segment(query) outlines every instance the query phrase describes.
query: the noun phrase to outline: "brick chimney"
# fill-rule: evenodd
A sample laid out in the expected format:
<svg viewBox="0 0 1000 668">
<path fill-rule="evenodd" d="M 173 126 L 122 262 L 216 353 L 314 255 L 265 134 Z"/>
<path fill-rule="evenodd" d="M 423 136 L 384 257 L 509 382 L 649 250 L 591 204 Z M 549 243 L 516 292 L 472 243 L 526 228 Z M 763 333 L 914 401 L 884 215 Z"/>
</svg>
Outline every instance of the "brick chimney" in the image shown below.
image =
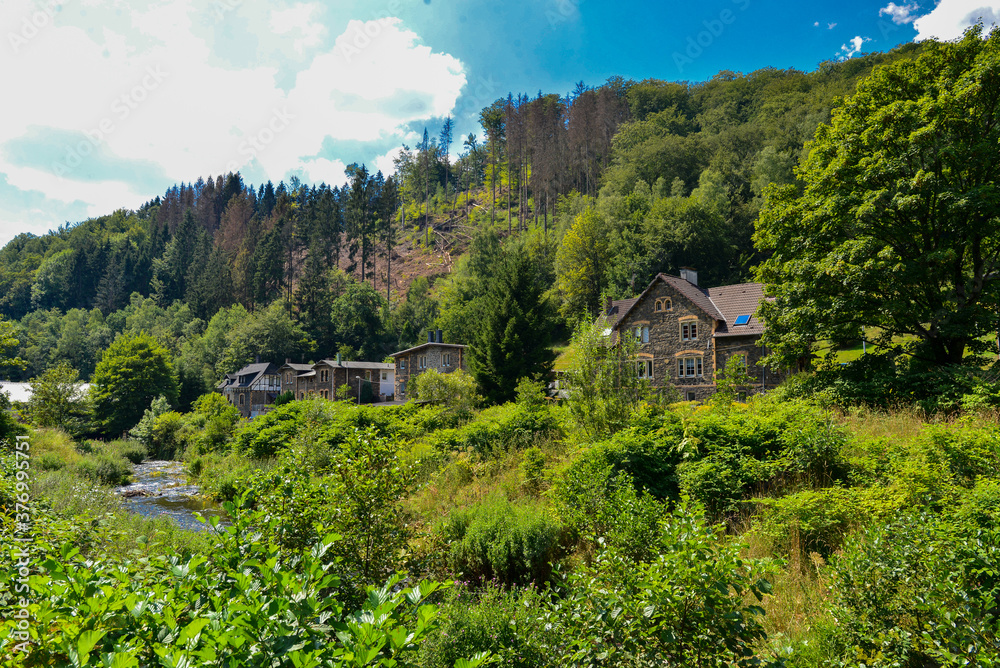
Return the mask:
<svg viewBox="0 0 1000 668">
<path fill-rule="evenodd" d="M 680 277 L 683 279 L 696 286 L 698 285 L 698 275 L 696 270 L 692 268 L 688 267 L 680 267 Z"/>
<path fill-rule="evenodd" d="M 605 315 L 610 315 L 612 310 L 613 302 L 611 297 L 607 296 L 605 299 L 605 306 L 604 311 Z"/>
</svg>

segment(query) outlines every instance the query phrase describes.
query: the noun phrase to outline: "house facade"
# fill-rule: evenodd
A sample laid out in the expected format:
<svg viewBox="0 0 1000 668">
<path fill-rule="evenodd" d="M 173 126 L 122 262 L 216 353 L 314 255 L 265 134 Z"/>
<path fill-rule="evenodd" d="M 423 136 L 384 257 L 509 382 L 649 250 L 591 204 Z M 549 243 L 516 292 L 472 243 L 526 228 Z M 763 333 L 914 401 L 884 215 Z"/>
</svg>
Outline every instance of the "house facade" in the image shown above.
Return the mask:
<svg viewBox="0 0 1000 668">
<path fill-rule="evenodd" d="M 783 379 L 783 375 L 772 371 L 758 363 L 767 352 L 757 344 L 765 328 L 755 313 L 764 296 L 762 283 L 747 283 L 704 289 L 697 286 L 697 271 L 682 268 L 680 277 L 659 274 L 638 298 L 609 302 L 604 309 L 614 340 L 621 336 L 634 336 L 638 343 L 637 369 L 640 376 L 648 379 L 653 387 L 676 387 L 684 400 L 703 400 L 715 393 L 715 378 L 733 357 L 743 364 L 754 383 L 746 388 L 747 393 L 757 393 L 776 387 Z"/>
<path fill-rule="evenodd" d="M 282 392 L 291 391 L 296 400 L 314 397 L 329 399 L 337 399 L 340 388 L 348 386 L 348 398 L 365 403 L 392 400 L 394 391 L 394 364 L 373 362 L 343 361 L 339 356 L 334 359 L 325 359 L 313 365 L 298 364 L 287 361 L 280 369 Z"/>
<path fill-rule="evenodd" d="M 430 330 L 428 334 L 428 342 L 409 349 L 392 354 L 394 360 L 395 384 L 394 395 L 397 400 L 407 400 L 409 382 L 428 369 L 435 369 L 441 373 L 451 373 L 457 370 L 467 370 L 466 361 L 466 353 L 467 345 L 444 343 L 442 330 Z"/>
<path fill-rule="evenodd" d="M 241 416 L 245 418 L 253 418 L 268 412 L 281 390 L 281 381 L 278 365 L 258 362 L 244 367 L 235 373 L 227 374 L 216 388 L 230 403 L 238 409 Z"/>
</svg>

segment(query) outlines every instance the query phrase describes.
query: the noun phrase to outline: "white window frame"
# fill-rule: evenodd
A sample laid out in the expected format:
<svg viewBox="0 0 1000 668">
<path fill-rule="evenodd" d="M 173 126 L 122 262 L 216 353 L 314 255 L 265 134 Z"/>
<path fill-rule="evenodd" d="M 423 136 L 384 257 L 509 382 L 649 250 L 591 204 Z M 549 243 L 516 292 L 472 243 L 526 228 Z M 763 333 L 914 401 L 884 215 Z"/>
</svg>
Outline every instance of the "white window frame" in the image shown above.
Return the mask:
<svg viewBox="0 0 1000 668">
<path fill-rule="evenodd" d="M 677 358 L 678 366 L 677 365 L 678 374 L 678 378 L 698 378 L 703 377 L 704 365 L 704 355 L 686 355 Z"/>
<path fill-rule="evenodd" d="M 690 320 L 688 321 L 684 321 L 680 323 L 681 333 L 681 341 L 694 341 L 698 339 L 698 320 Z"/>
</svg>

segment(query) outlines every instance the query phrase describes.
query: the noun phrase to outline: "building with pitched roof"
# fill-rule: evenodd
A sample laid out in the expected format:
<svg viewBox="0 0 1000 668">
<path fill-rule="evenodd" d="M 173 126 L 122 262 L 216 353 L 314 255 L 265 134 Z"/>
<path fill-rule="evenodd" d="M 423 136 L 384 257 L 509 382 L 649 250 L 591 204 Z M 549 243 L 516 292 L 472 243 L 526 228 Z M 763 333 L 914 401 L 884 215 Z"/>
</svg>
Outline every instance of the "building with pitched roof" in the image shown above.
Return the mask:
<svg viewBox="0 0 1000 668">
<path fill-rule="evenodd" d="M 607 302 L 605 315 L 613 342 L 621 336 L 634 336 L 638 343 L 637 369 L 640 377 L 647 378 L 654 387 L 676 387 L 684 400 L 704 400 L 716 391 L 715 375 L 734 357 L 744 364 L 753 384 L 746 389 L 751 394 L 776 387 L 784 377 L 758 364 L 766 352 L 757 344 L 765 327 L 756 314 L 759 304 L 765 299 L 761 283 L 746 283 L 705 289 L 697 285 L 697 271 L 682 267 L 680 276 L 658 275 L 637 298 Z"/>
<path fill-rule="evenodd" d="M 390 400 L 394 393 L 394 365 L 390 363 L 355 361 L 344 361 L 339 354 L 333 359 L 325 359 L 313 365 L 293 363 L 289 360 L 280 368 L 282 391 L 290 391 L 297 400 L 312 397 L 331 399 L 337 398 L 339 389 L 346 385 L 349 398 L 365 402 Z"/>
<path fill-rule="evenodd" d="M 277 365 L 265 362 L 258 362 L 246 366 L 234 373 L 227 374 L 215 388 L 237 409 L 244 418 L 253 418 L 268 412 L 281 391 L 280 378 Z"/>
<path fill-rule="evenodd" d="M 467 370 L 466 346 L 461 344 L 443 343 L 443 330 L 428 330 L 428 342 L 390 355 L 394 359 L 395 385 L 395 399 L 400 400 L 408 400 L 408 383 L 414 378 L 429 369 L 435 369 L 441 373 L 450 373 L 460 369 Z"/>
</svg>

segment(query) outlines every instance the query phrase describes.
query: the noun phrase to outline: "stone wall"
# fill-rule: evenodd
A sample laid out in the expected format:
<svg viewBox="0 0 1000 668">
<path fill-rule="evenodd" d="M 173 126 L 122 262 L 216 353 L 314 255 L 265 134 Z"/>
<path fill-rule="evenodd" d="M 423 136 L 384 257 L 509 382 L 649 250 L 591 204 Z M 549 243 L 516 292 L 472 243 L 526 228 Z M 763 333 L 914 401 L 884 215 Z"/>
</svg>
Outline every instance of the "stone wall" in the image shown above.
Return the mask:
<svg viewBox="0 0 1000 668">
<path fill-rule="evenodd" d="M 634 335 L 636 327 L 649 326 L 649 343 L 640 343 L 638 350 L 641 359 L 653 357 L 653 377 L 650 384 L 657 388 L 674 387 L 681 392 L 681 399 L 685 400 L 692 396 L 696 401 L 705 399 L 715 392 L 712 338 L 713 319 L 694 305 L 689 300 L 663 281 L 657 281 L 653 288 L 637 303 L 629 314 L 618 324 L 618 331 L 622 336 Z M 702 373 L 700 377 L 678 377 L 678 356 L 702 356 Z M 697 323 L 697 337 L 692 340 L 682 340 L 682 323 Z M 659 312 L 655 310 L 657 300 L 670 299 L 670 309 Z"/>
</svg>

